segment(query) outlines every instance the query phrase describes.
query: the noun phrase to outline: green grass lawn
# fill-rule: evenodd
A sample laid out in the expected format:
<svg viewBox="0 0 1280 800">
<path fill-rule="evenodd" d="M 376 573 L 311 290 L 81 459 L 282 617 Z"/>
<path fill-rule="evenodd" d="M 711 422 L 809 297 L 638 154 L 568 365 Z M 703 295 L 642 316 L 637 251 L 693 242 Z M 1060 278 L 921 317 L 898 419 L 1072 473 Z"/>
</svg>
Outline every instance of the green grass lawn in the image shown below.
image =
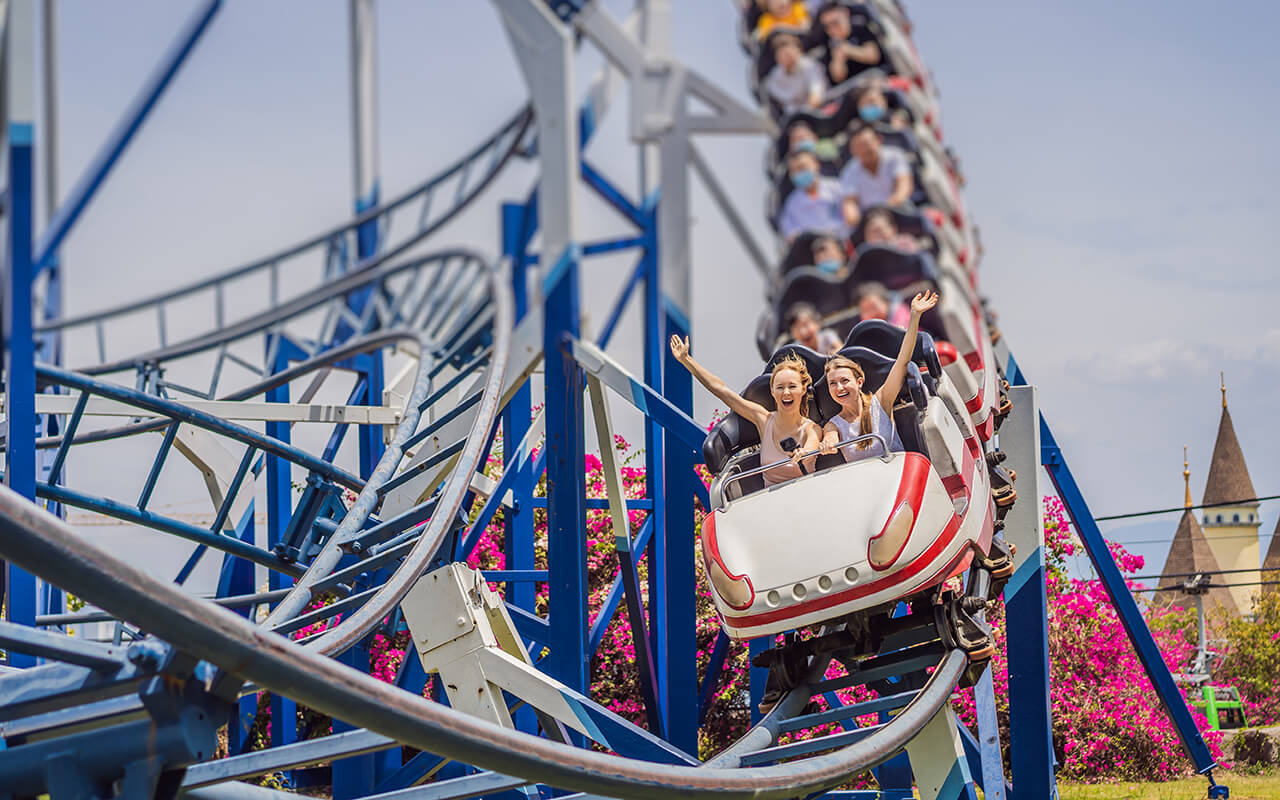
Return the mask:
<svg viewBox="0 0 1280 800">
<path fill-rule="evenodd" d="M 1207 797 L 1207 780 L 1201 776 L 1196 778 L 1160 783 L 1144 783 L 1128 782 L 1097 784 L 1060 783 L 1060 800 L 1196 800 Z M 1219 782 L 1229 787 L 1231 800 L 1275 800 L 1280 797 L 1280 772 L 1272 772 L 1256 775 L 1220 771 L 1216 777 Z"/>
</svg>

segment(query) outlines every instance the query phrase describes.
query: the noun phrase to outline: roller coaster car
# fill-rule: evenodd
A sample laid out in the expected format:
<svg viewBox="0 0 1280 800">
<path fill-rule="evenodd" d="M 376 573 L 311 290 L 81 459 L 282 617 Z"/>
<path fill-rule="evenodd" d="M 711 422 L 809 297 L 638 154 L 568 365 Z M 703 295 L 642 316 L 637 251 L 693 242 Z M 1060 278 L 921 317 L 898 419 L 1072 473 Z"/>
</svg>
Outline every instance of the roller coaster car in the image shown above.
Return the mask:
<svg viewBox="0 0 1280 800">
<path fill-rule="evenodd" d="M 712 510 L 703 523 L 701 545 L 714 600 L 726 634 L 741 641 L 881 607 L 937 585 L 967 569 L 975 555 L 985 559 L 992 539 L 994 514 L 986 463 L 975 437 L 965 437 L 943 399 L 927 383 L 914 362 L 891 414 L 906 452 L 885 452 L 881 440 L 871 443 L 878 456 L 847 464 L 840 455 L 819 457 L 816 472 L 766 489 L 760 476 L 757 429 L 747 420 L 732 414 L 712 429 L 703 446 L 705 461 L 716 475 L 711 487 Z M 790 352 L 805 360 L 816 381 L 809 415 L 819 422 L 839 412 L 821 379 L 824 356 L 792 344 L 775 353 L 764 373 L 752 381 L 742 395 L 771 409 L 768 368 Z M 870 348 L 857 346 L 840 351 L 861 365 L 866 375 L 864 390 L 875 392 L 887 377 L 894 358 Z M 881 343 L 896 354 L 902 332 L 896 340 Z M 933 360 L 925 348 L 920 348 L 921 361 Z"/>
</svg>

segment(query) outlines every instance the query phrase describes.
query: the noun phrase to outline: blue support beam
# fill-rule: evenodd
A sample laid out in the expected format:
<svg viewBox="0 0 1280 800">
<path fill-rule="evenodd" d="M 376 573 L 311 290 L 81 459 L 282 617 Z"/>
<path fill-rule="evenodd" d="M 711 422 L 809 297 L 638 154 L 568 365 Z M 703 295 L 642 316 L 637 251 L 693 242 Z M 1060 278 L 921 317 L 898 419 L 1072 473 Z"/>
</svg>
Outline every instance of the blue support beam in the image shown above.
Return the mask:
<svg viewBox="0 0 1280 800">
<path fill-rule="evenodd" d="M 1040 415 L 1041 460 L 1049 474 L 1083 544 L 1097 574 L 1102 582 L 1140 660 L 1198 773 L 1209 775 L 1217 766 L 1165 661 L 1123 577 L 1046 421 Z"/>
<path fill-rule="evenodd" d="M 221 0 L 208 0 L 192 16 L 150 77 L 71 191 L 67 199 L 50 220 L 39 242 L 35 264 L 37 273 L 53 262 L 61 244 L 106 179 L 206 30 L 221 5 Z"/>
<path fill-rule="evenodd" d="M 696 655 L 696 593 L 694 507 L 696 475 L 693 468 L 700 458 L 701 437 L 694 444 L 672 428 L 664 428 L 663 460 L 665 511 L 664 524 L 655 538 L 657 545 L 650 569 L 659 575 L 657 601 L 659 628 L 656 656 L 661 690 L 665 695 L 666 728 L 670 742 L 690 753 L 697 753 L 698 705 L 689 701 L 698 695 Z M 659 348 L 664 355 L 663 397 L 686 416 L 692 415 L 692 376 L 671 354 L 665 343 L 669 335 L 688 336 L 690 323 L 667 301 L 664 305 L 665 333 L 657 342 L 647 342 L 648 346 Z"/>
<path fill-rule="evenodd" d="M 502 418 L 504 482 L 508 482 L 516 498 L 532 498 L 540 470 L 530 463 L 524 448 L 520 447 L 530 429 L 532 413 L 532 388 L 526 380 L 516 391 L 504 409 Z M 516 324 L 525 318 L 529 310 L 528 266 L 524 258 L 536 221 L 536 203 L 527 204 L 505 203 L 501 208 L 502 253 L 512 264 L 512 282 Z M 535 566 L 535 533 L 534 512 L 531 503 L 519 503 L 503 512 L 505 565 L 512 570 L 532 570 Z M 532 614 L 536 607 L 536 585 L 527 581 L 506 586 L 506 602 Z M 527 733 L 536 734 L 540 725 L 533 708 L 521 707 L 514 712 L 513 721 L 517 728 Z M 473 531 L 478 535 L 488 523 L 487 519 L 477 524 Z M 491 511 L 487 502 L 484 511 Z"/>
<path fill-rule="evenodd" d="M 1012 784 L 1018 789 L 1019 797 L 1056 797 L 1055 758 L 1052 737 L 1052 714 L 1049 690 L 1048 609 L 1045 582 L 1044 538 L 1038 475 L 1040 458 L 1037 393 L 1033 386 L 1012 386 L 1009 391 L 1012 409 L 1002 425 L 1000 435 L 1001 448 L 1007 455 L 1007 468 L 1032 481 L 1030 487 L 1020 484 L 1020 498 L 1005 519 L 1004 540 L 1017 548 L 1015 571 L 1004 588 L 1008 650 L 1008 688 L 1011 729 L 1019 732 L 1010 742 Z"/>
<path fill-rule="evenodd" d="M 8 122 L 8 216 L 7 259 L 3 303 L 3 339 L 6 404 L 4 481 L 9 488 L 28 498 L 35 499 L 37 484 L 34 345 L 32 310 L 32 285 L 35 274 L 32 251 L 34 195 L 32 154 L 33 146 L 33 127 L 28 121 Z M 29 573 L 11 565 L 4 565 L 3 599 L 7 604 L 9 621 L 34 626 L 37 609 L 36 578 Z M 36 659 L 28 654 L 9 653 L 9 665 L 21 667 L 35 666 Z"/>
<path fill-rule="evenodd" d="M 585 419 L 583 400 L 585 383 L 581 369 L 569 351 L 569 345 L 578 337 L 580 314 L 578 252 L 572 243 L 553 262 L 543 263 L 545 396 L 548 506 L 547 523 L 550 602 L 552 609 L 549 672 L 566 685 L 585 694 L 589 686 L 589 664 L 586 655 L 586 635 L 589 628 L 585 531 Z"/>
</svg>

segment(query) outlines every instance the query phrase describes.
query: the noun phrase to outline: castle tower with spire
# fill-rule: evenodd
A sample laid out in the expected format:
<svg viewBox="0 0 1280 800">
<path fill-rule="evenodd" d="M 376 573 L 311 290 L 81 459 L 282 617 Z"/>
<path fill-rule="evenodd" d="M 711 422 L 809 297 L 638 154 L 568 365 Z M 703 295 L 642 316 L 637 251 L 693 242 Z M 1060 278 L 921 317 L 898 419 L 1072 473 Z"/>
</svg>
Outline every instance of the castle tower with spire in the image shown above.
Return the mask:
<svg viewBox="0 0 1280 800">
<path fill-rule="evenodd" d="M 1190 488 L 1190 474 L 1185 445 L 1184 448 L 1184 511 L 1181 517 L 1162 571 L 1163 577 L 1157 586 L 1162 590 L 1156 597 L 1186 607 L 1194 607 L 1196 598 L 1177 589 L 1193 579 L 1197 573 L 1207 576 L 1213 584 L 1223 584 L 1225 576 L 1220 575 L 1219 563 L 1209 542 L 1191 507 L 1193 503 Z M 1219 606 L 1234 614 L 1240 612 L 1231 590 L 1220 585 L 1208 590 L 1205 606 L 1206 610 Z"/>
<path fill-rule="evenodd" d="M 1280 520 L 1278 518 L 1276 528 L 1271 539 L 1269 547 L 1263 562 L 1262 580 L 1271 583 L 1262 587 L 1264 592 L 1275 592 L 1280 591 Z"/>
<path fill-rule="evenodd" d="M 1248 586 L 1235 586 L 1229 589 L 1240 612 L 1250 614 L 1253 608 L 1252 597 L 1262 588 L 1256 584 L 1260 580 L 1259 505 L 1254 499 L 1256 495 L 1232 421 L 1227 405 L 1225 381 L 1222 387 L 1222 412 L 1202 503 L 1211 507 L 1201 509 L 1201 519 L 1204 535 L 1219 566 L 1224 570 L 1242 570 L 1221 576 L 1221 582 L 1231 584 L 1255 584 Z"/>
</svg>

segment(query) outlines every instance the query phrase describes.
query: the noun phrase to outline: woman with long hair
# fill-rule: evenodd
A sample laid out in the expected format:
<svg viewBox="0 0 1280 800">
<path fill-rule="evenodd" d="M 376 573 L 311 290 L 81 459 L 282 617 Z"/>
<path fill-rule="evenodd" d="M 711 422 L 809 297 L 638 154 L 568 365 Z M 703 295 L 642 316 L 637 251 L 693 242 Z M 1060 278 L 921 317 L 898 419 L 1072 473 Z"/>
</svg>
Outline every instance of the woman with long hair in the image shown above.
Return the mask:
<svg viewBox="0 0 1280 800">
<path fill-rule="evenodd" d="M 911 303 L 911 317 L 896 360 L 879 391 L 874 394 L 862 391 L 865 376 L 861 367 L 851 359 L 841 355 L 833 356 L 825 365 L 824 372 L 830 394 L 841 407 L 840 412 L 829 420 L 824 427 L 820 447 L 822 454 L 834 454 L 840 442 L 871 434 L 879 434 L 891 449 L 900 452 L 903 448 L 894 429 L 891 411 L 903 384 L 916 342 L 921 315 L 935 306 L 939 300 L 936 292 L 928 291 L 914 297 Z M 879 443 L 871 438 L 855 444 L 847 444 L 839 448 L 847 463 L 882 454 Z"/>
<path fill-rule="evenodd" d="M 730 410 L 753 423 L 758 430 L 761 444 L 760 459 L 762 465 L 790 459 L 790 463 L 777 466 L 762 473 L 765 485 L 774 485 L 795 478 L 812 469 L 816 455 L 804 460 L 804 470 L 801 469 L 801 454 L 817 449 L 822 434 L 817 424 L 808 417 L 809 389 L 813 381 L 803 361 L 791 354 L 780 359 L 771 372 L 770 391 L 777 410 L 771 411 L 731 390 L 724 381 L 696 362 L 690 354 L 689 340 L 673 335 L 669 341 L 673 356 L 709 391 L 728 406 Z M 787 440 L 791 440 L 788 449 L 782 446 Z"/>
</svg>

